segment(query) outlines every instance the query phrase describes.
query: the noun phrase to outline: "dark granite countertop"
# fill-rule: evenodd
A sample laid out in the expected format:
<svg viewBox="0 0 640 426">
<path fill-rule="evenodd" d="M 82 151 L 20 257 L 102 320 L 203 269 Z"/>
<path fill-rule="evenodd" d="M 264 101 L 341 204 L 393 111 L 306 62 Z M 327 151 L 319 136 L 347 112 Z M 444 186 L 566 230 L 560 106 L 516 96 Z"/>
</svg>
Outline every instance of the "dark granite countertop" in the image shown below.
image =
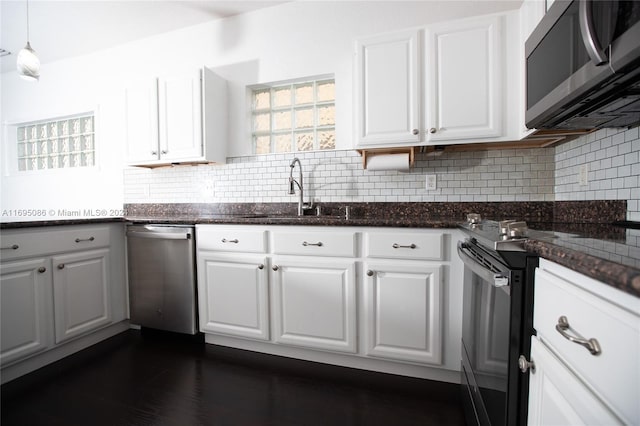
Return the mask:
<svg viewBox="0 0 640 426">
<path fill-rule="evenodd" d="M 297 217 L 294 203 L 238 204 L 137 204 L 125 206 L 126 216 L 122 218 L 81 219 L 2 223 L 0 228 L 7 229 L 41 226 L 68 225 L 124 221 L 145 224 L 202 224 L 340 226 L 402 227 L 411 228 L 454 228 L 463 221 L 469 212 L 480 212 L 484 217 L 497 220 L 516 217 L 526 219 L 532 229 L 547 231 L 553 236 L 548 239 L 527 240 L 525 247 L 531 252 L 640 298 L 640 230 L 611 226 L 610 222 L 624 220 L 626 215 L 626 201 L 588 201 L 582 202 L 461 203 L 322 203 L 320 215 Z M 349 218 L 345 217 L 345 205 L 349 206 Z"/>
<path fill-rule="evenodd" d="M 551 261 L 588 276 L 640 298 L 640 229 L 626 229 L 622 227 L 603 224 L 585 224 L 547 223 L 545 224 L 528 224 L 531 228 L 549 233 L 550 237 L 532 239 L 525 242 L 525 248 L 529 251 Z"/>
<path fill-rule="evenodd" d="M 332 216 L 328 215 L 314 216 L 263 216 L 257 215 L 253 216 L 235 215 L 211 215 L 193 216 L 185 215 L 172 217 L 158 216 L 131 216 L 124 218 L 129 222 L 141 224 L 214 224 L 257 225 L 273 225 L 290 226 L 294 225 L 305 226 L 337 226 L 346 227 L 350 226 L 397 227 L 426 228 L 456 228 L 458 221 L 442 218 L 394 218 L 390 217 L 382 218 L 351 218 L 347 219 L 343 216 Z"/>
<path fill-rule="evenodd" d="M 105 223 L 114 223 L 123 222 L 126 220 L 121 217 L 105 217 L 101 218 L 84 218 L 62 219 L 38 220 L 34 221 L 4 222 L 0 223 L 0 229 L 15 229 L 26 228 L 43 227 L 56 226 L 79 225 Z"/>
</svg>

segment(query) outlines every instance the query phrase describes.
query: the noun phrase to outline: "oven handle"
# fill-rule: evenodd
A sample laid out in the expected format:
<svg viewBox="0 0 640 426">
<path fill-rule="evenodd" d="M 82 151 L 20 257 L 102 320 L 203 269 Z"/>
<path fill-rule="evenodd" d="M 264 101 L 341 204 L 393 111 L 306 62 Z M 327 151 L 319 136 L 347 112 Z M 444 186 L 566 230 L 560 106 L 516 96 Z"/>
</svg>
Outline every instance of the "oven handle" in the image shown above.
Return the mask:
<svg viewBox="0 0 640 426">
<path fill-rule="evenodd" d="M 487 269 L 481 265 L 471 256 L 466 253 L 465 250 L 467 243 L 459 240 L 457 247 L 458 254 L 466 266 L 486 281 L 493 284 L 492 285 L 498 288 L 508 286 L 510 279 L 508 274 L 496 273 Z"/>
</svg>

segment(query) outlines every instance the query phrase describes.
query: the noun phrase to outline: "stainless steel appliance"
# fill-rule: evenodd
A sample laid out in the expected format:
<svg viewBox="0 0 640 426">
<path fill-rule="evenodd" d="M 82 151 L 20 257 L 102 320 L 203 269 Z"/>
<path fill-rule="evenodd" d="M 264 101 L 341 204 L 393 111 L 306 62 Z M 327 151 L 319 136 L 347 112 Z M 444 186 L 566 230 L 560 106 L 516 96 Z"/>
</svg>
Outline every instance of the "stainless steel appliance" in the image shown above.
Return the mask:
<svg viewBox="0 0 640 426">
<path fill-rule="evenodd" d="M 195 234 L 193 226 L 168 225 L 127 225 L 127 237 L 130 307 L 130 317 L 131 323 L 150 328 L 190 334 L 197 334 L 197 313 L 195 271 Z"/>
<path fill-rule="evenodd" d="M 640 124 L 640 1 L 623 1 L 559 0 L 554 3 L 525 43 L 526 67 L 526 124 L 528 128 L 549 129 L 590 129 L 604 127 L 624 127 Z"/>
<path fill-rule="evenodd" d="M 528 375 L 521 374 L 518 363 L 520 356 L 530 357 L 530 338 L 533 333 L 533 277 L 539 258 L 527 253 L 522 246 L 525 239 L 537 232 L 529 230 L 524 222 L 512 221 L 499 222 L 483 220 L 477 215 L 471 214 L 467 223 L 461 226 L 468 238 L 458 243 L 458 252 L 465 265 L 463 297 L 462 370 L 461 378 L 463 398 L 468 425 L 526 425 L 528 393 Z"/>
</svg>

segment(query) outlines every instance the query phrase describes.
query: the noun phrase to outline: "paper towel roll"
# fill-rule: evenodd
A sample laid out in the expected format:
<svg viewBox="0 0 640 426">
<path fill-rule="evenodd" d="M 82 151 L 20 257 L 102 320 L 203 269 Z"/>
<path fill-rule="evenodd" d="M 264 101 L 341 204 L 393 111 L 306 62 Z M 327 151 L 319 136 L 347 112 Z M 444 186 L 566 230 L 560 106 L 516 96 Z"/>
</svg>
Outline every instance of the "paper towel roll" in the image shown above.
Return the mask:
<svg viewBox="0 0 640 426">
<path fill-rule="evenodd" d="M 409 153 L 400 153 L 398 154 L 382 154 L 370 156 L 367 160 L 367 170 L 375 171 L 394 170 L 406 172 L 410 170 Z"/>
</svg>

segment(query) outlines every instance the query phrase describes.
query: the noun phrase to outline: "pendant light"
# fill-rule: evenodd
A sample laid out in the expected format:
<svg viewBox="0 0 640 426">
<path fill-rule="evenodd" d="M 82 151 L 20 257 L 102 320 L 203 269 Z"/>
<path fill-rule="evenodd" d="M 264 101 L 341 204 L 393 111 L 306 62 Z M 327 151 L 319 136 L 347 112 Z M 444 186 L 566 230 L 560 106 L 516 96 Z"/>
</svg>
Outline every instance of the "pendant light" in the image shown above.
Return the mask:
<svg viewBox="0 0 640 426">
<path fill-rule="evenodd" d="M 17 70 L 19 75 L 26 80 L 31 81 L 35 81 L 39 80 L 40 74 L 40 62 L 30 44 L 29 39 L 29 2 L 27 1 L 27 44 L 19 53 L 17 57 Z"/>
</svg>

